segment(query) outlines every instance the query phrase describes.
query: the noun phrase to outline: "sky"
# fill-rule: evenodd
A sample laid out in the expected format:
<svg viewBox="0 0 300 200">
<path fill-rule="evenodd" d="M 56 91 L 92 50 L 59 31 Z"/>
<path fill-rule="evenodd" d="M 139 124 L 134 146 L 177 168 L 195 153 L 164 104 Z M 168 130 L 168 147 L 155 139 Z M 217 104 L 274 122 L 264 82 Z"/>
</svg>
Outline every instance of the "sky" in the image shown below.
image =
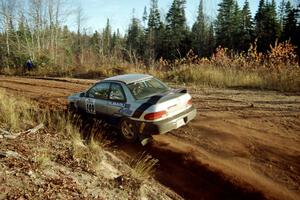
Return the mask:
<svg viewBox="0 0 300 200">
<path fill-rule="evenodd" d="M 79 5 L 83 8 L 84 18 L 85 16 L 84 24 L 88 32 L 93 32 L 96 30 L 102 30 L 105 26 L 108 17 L 109 18 L 112 29 L 115 30 L 119 27 L 120 32 L 123 33 L 128 29 L 128 26 L 133 15 L 133 8 L 134 10 L 134 16 L 135 16 L 141 19 L 143 15 L 145 5 L 149 9 L 150 0 L 72 0 L 72 7 L 75 7 Z M 188 25 L 191 26 L 195 20 L 197 16 L 197 12 L 200 0 L 187 0 L 186 10 L 186 14 Z M 221 0 L 204 0 L 205 7 L 205 11 L 208 15 L 213 16 L 217 15 L 218 4 Z M 158 4 L 162 15 L 164 17 L 168 11 L 172 3 L 172 0 L 158 0 Z M 249 0 L 252 15 L 254 15 L 258 7 L 259 0 Z M 75 26 L 75 15 L 72 20 L 68 23 L 72 30 Z M 237 0 L 241 8 L 244 4 L 244 0 Z M 281 0 L 276 0 L 277 6 Z"/>
</svg>

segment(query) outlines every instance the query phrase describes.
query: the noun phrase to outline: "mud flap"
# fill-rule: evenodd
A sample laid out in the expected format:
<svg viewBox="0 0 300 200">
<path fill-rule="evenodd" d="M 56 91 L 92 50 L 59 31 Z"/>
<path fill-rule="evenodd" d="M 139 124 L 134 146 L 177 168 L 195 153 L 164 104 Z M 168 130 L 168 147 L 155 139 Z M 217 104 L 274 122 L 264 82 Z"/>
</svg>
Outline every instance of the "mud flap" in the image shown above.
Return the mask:
<svg viewBox="0 0 300 200">
<path fill-rule="evenodd" d="M 145 146 L 152 143 L 153 141 L 153 137 L 151 136 L 149 136 L 142 139 L 140 136 L 140 141 L 143 147 L 144 146 Z"/>
<path fill-rule="evenodd" d="M 148 145 L 147 144 L 152 142 L 152 138 L 153 139 L 151 134 L 147 133 L 144 132 L 145 126 L 146 128 L 146 123 L 144 122 L 140 123 L 139 123 L 135 126 L 137 126 L 137 128 L 139 135 L 139 141 L 141 142 L 142 146 Z"/>
</svg>

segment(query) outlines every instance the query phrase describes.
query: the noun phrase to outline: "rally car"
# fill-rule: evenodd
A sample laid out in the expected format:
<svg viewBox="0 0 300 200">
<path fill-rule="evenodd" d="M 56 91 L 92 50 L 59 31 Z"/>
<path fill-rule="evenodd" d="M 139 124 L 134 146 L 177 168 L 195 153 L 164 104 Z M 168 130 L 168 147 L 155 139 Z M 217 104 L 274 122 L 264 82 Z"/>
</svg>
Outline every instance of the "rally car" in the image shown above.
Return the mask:
<svg viewBox="0 0 300 200">
<path fill-rule="evenodd" d="M 140 74 L 128 74 L 126 75 L 121 75 L 108 78 L 96 83 L 90 88 L 84 92 L 74 94 L 68 97 L 68 106 L 69 110 L 75 111 L 83 114 L 87 114 L 97 118 L 105 119 L 106 121 L 114 126 L 118 127 L 125 140 L 133 142 L 138 139 L 143 140 L 155 134 L 162 134 L 186 125 L 190 121 L 196 117 L 196 110 L 192 104 L 192 99 L 190 94 L 184 89 L 172 89 L 162 82 L 150 75 Z"/>
</svg>

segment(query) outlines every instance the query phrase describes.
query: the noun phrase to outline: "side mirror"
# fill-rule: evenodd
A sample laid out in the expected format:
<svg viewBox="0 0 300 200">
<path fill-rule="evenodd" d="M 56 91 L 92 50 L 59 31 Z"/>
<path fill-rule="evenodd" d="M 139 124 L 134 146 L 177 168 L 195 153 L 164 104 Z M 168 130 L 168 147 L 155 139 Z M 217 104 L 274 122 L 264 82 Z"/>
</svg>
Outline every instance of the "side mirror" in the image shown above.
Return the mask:
<svg viewBox="0 0 300 200">
<path fill-rule="evenodd" d="M 85 94 L 87 93 L 83 92 L 81 94 L 80 92 L 80 97 L 85 97 L 87 95 Z"/>
</svg>

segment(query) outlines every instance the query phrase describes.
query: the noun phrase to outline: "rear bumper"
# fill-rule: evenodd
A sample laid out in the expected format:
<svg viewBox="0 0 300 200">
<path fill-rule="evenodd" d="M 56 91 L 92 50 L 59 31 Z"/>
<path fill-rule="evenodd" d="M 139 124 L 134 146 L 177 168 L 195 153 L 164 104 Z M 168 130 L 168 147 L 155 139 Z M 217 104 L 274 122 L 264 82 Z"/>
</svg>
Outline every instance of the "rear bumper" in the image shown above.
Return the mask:
<svg viewBox="0 0 300 200">
<path fill-rule="evenodd" d="M 172 117 L 158 122 L 141 122 L 137 123 L 137 127 L 140 134 L 145 135 L 149 135 L 147 136 L 158 134 L 163 134 L 175 129 L 180 128 L 180 127 L 185 125 L 196 117 L 196 110 L 193 106 L 187 110 Z"/>
</svg>

